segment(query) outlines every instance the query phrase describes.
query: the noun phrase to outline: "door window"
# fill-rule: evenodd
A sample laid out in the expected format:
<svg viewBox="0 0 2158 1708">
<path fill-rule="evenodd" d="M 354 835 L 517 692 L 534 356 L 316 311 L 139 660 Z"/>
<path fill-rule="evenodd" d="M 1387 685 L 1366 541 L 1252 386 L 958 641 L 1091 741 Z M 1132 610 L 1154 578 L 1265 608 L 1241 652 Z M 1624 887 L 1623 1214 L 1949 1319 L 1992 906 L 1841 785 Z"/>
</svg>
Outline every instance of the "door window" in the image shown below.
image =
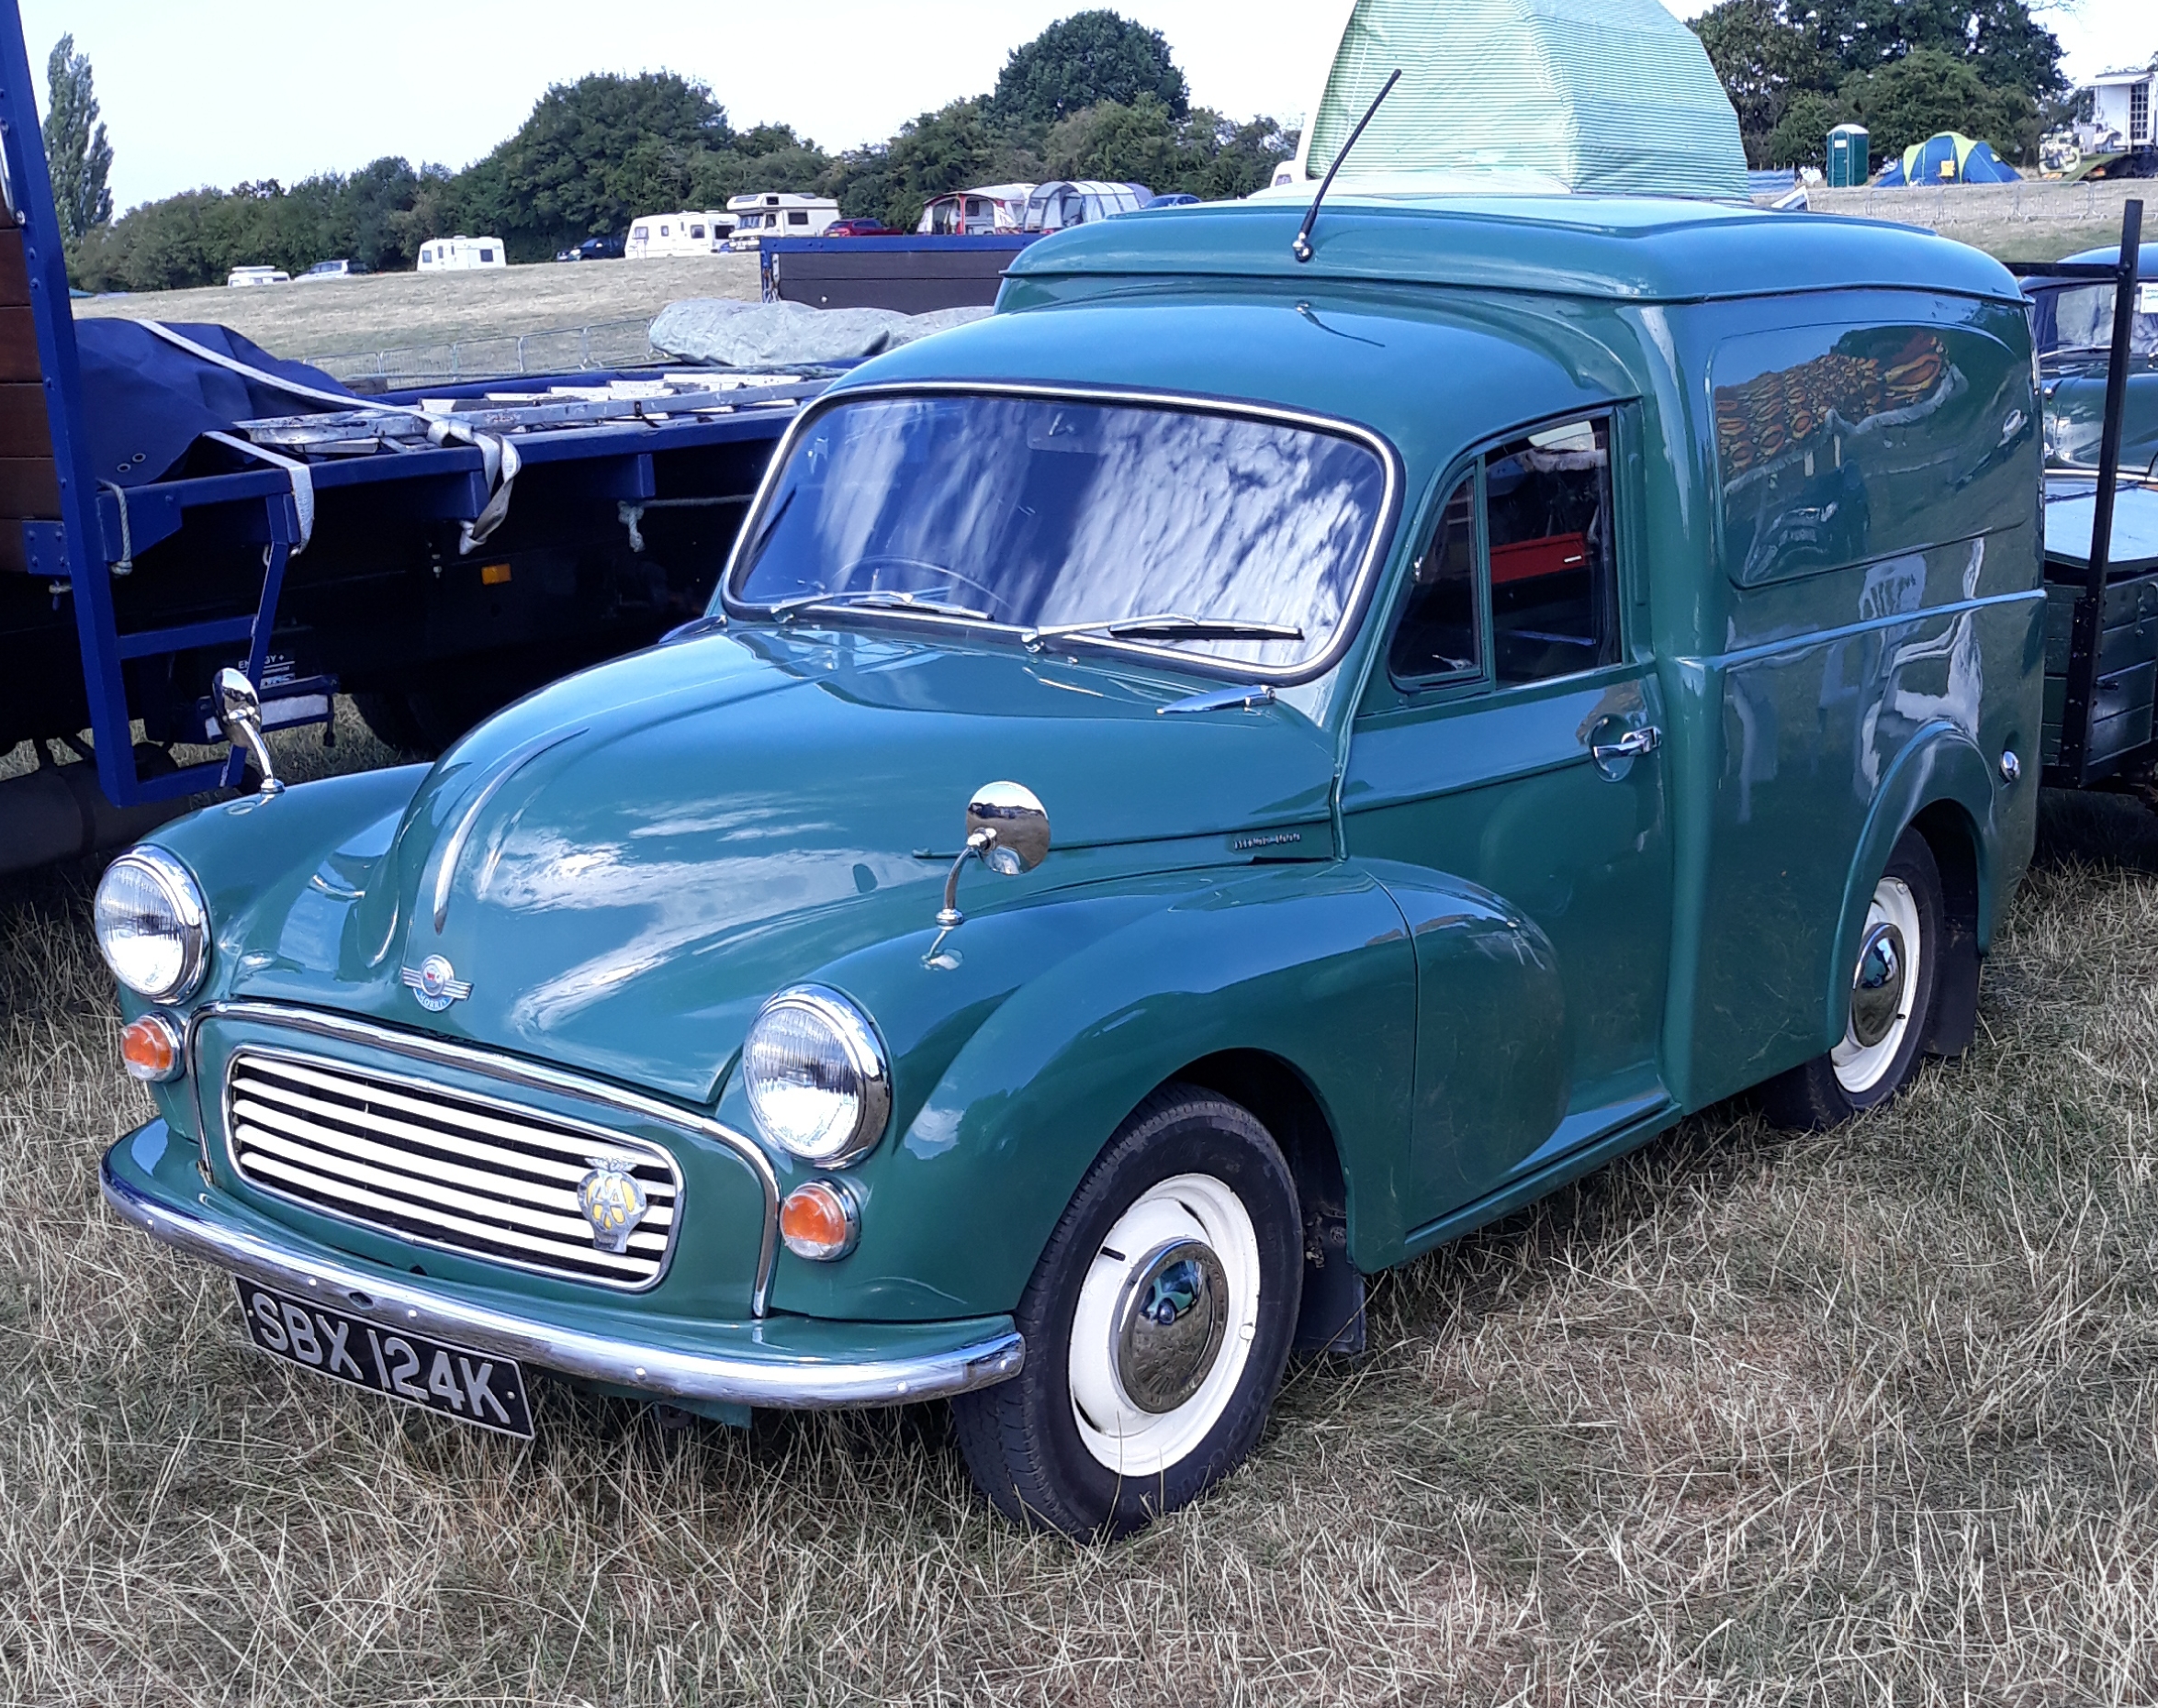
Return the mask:
<svg viewBox="0 0 2158 1708">
<path fill-rule="evenodd" d="M 1495 674 L 1500 685 L 1542 681 L 1611 664 L 1618 659 L 1608 420 L 1583 420 L 1539 431 L 1485 455 L 1484 474 Z"/>
<path fill-rule="evenodd" d="M 1477 673 L 1480 668 L 1480 617 L 1477 586 L 1476 478 L 1473 473 L 1462 479 L 1444 504 L 1432 539 L 1416 566 L 1411 592 L 1389 649 L 1389 668 L 1396 680 L 1419 684 Z"/>
</svg>

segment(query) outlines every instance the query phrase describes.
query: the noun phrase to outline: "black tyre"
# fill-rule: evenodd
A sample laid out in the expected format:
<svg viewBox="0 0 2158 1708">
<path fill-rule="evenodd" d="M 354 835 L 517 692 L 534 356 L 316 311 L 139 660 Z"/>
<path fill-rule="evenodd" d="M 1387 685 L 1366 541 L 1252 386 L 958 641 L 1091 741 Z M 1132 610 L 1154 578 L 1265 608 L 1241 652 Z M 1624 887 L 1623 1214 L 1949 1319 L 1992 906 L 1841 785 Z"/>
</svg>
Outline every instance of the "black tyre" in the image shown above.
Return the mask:
<svg viewBox="0 0 2158 1708">
<path fill-rule="evenodd" d="M 1927 842 L 1916 830 L 1906 829 L 1897 842 L 1873 895 L 1852 979 L 1850 1010 L 1844 1039 L 1830 1051 L 1781 1075 L 1762 1087 L 1763 1106 L 1771 1121 L 1786 1128 L 1824 1130 L 1889 1100 L 1909 1081 L 1922 1054 L 1939 986 L 1945 945 L 1942 887 L 1936 861 Z"/>
<path fill-rule="evenodd" d="M 1197 1087 L 1173 1085 L 1152 1096 L 1128 1118 L 1085 1179 L 1046 1246 L 1015 1315 L 1028 1349 L 1019 1377 L 953 1401 L 957 1436 L 974 1480 L 996 1509 L 1016 1520 L 1080 1536 L 1121 1535 L 1187 1503 L 1242 1462 L 1257 1440 L 1282 1375 L 1297 1320 L 1304 1259 L 1296 1184 L 1267 1129 L 1241 1106 Z"/>
</svg>

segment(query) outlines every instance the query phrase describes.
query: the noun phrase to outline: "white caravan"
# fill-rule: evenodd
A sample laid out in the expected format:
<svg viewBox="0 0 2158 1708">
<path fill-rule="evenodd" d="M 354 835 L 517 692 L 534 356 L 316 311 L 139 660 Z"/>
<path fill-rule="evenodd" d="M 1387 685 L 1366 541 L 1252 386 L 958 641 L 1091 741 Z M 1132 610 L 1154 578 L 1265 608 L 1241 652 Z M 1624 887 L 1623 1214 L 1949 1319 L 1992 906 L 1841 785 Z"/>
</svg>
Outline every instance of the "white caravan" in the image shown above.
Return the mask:
<svg viewBox="0 0 2158 1708">
<path fill-rule="evenodd" d="M 837 200 L 793 193 L 763 193 L 734 197 L 729 200 L 727 212 L 737 221 L 729 246 L 736 250 L 757 251 L 765 237 L 815 237 L 822 234 L 840 218 Z"/>
<path fill-rule="evenodd" d="M 229 275 L 227 284 L 229 287 L 256 287 L 289 282 L 289 274 L 285 270 L 265 265 L 246 265 L 233 268 Z"/>
<path fill-rule="evenodd" d="M 932 197 L 926 205 L 916 230 L 922 234 L 974 236 L 1017 232 L 1024 228 L 1028 197 L 1037 186 L 1031 183 L 1016 183 L 978 187 Z"/>
<path fill-rule="evenodd" d="M 468 237 L 459 234 L 452 237 L 432 240 L 422 244 L 419 252 L 417 270 L 422 272 L 489 269 L 506 267 L 506 253 L 501 241 L 495 236 Z"/>
<path fill-rule="evenodd" d="M 624 246 L 624 258 L 637 259 L 714 254 L 723 249 L 736 224 L 730 213 L 689 210 L 658 213 L 639 217 L 632 223 Z"/>
</svg>

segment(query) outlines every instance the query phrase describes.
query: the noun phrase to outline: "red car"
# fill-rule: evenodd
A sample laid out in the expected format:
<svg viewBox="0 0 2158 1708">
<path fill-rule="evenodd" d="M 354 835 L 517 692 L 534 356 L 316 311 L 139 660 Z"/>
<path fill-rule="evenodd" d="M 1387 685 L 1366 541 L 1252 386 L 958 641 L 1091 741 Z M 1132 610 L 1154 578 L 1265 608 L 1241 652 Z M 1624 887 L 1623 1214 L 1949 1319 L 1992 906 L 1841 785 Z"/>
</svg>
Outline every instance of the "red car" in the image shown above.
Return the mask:
<svg viewBox="0 0 2158 1708">
<path fill-rule="evenodd" d="M 894 229 L 891 228 L 873 219 L 854 218 L 840 220 L 828 227 L 821 235 L 827 237 L 864 237 L 905 235 Z"/>
</svg>

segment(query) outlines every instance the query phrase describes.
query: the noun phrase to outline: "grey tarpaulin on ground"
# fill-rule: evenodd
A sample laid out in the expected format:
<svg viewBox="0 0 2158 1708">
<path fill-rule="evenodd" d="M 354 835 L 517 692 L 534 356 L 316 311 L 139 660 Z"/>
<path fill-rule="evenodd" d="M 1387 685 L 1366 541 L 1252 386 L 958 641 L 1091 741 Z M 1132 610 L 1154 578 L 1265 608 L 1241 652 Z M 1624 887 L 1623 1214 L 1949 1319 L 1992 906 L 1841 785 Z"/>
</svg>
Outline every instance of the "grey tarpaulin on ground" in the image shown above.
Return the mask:
<svg viewBox="0 0 2158 1708">
<path fill-rule="evenodd" d="M 654 348 L 679 359 L 736 367 L 759 367 L 862 359 L 947 329 L 988 317 L 988 308 L 961 308 L 916 316 L 878 309 L 822 309 L 796 302 L 757 303 L 739 300 L 700 298 L 670 302 L 653 321 L 648 335 Z"/>
</svg>

